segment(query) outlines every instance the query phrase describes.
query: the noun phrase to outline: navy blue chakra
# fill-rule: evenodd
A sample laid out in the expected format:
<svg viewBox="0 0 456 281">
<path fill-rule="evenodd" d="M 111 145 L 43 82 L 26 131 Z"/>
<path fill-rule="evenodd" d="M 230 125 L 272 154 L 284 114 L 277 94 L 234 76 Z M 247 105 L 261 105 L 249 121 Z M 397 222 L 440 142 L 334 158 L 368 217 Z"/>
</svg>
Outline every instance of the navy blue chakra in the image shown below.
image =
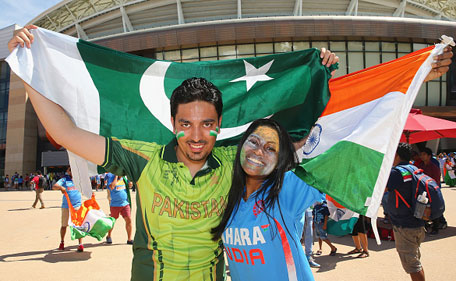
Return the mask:
<svg viewBox="0 0 456 281">
<path fill-rule="evenodd" d="M 304 155 L 308 155 L 311 154 L 318 145 L 319 144 L 322 131 L 322 129 L 321 125 L 317 124 L 315 124 L 310 133 L 303 148 L 303 153 Z"/>
</svg>

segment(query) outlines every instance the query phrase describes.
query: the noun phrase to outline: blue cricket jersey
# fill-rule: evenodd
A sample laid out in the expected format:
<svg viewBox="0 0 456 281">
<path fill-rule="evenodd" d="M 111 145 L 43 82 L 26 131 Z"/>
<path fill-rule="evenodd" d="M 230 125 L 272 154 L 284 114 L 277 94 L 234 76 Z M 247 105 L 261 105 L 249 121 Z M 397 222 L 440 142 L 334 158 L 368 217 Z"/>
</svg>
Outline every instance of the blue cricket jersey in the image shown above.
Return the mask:
<svg viewBox="0 0 456 281">
<path fill-rule="evenodd" d="M 125 183 L 122 177 L 118 177 L 118 180 L 116 185 L 112 190 L 109 186 L 113 181 L 115 177 L 115 175 L 111 173 L 107 173 L 105 177 L 105 181 L 107 181 L 108 191 L 109 191 L 111 195 L 111 199 L 110 206 L 113 207 L 121 207 L 125 206 L 129 204 L 128 199 Z"/>
<path fill-rule="evenodd" d="M 315 202 L 321 200 L 322 194 L 316 189 L 307 184 L 290 171 L 285 174 L 283 186 L 279 196 L 280 207 L 283 217 L 280 214 L 277 202 L 268 212 L 273 217 L 268 220 L 268 216 L 263 211 L 263 198 L 256 198 L 257 191 L 251 195 L 247 201 L 241 200 L 237 212 L 231 216 L 229 224 L 222 236 L 228 260 L 232 281 L 243 280 L 314 280 L 312 273 L 300 241 L 302 234 L 305 210 Z"/>
<path fill-rule="evenodd" d="M 59 180 L 56 184 L 65 188 L 68 195 L 71 203 L 74 208 L 77 207 L 81 206 L 81 194 L 74 184 L 71 177 L 67 175 L 64 176 L 64 177 Z M 63 195 L 61 208 L 69 208 L 66 197 Z"/>
</svg>

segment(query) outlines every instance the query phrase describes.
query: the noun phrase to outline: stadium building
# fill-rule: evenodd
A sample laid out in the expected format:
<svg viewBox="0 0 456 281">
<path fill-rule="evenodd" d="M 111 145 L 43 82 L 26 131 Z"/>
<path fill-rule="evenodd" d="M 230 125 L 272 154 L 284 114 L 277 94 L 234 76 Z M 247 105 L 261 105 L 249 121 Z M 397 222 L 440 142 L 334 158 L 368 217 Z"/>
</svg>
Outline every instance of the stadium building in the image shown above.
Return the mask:
<svg viewBox="0 0 456 281">
<path fill-rule="evenodd" d="M 65 0 L 47 10 L 28 23 L 96 43 L 111 48 L 145 57 L 183 62 L 239 58 L 313 48 L 328 48 L 340 57 L 339 76 L 394 59 L 437 42 L 441 34 L 456 37 L 456 2 L 449 0 L 333 0 L 327 1 L 289 0 L 71 0 Z M 63 151 L 57 151 L 48 141 L 44 130 L 37 119 L 19 79 L 12 73 L 4 60 L 8 53 L 4 46 L 0 51 L 0 169 L 6 174 L 29 172 L 41 167 L 56 167 L 68 161 Z M 456 121 L 456 71 L 454 63 L 449 73 L 438 80 L 426 83 L 422 87 L 414 106 L 422 109 L 425 114 Z M 433 149 L 456 149 L 456 143 L 448 138 L 430 143 Z M 18 27 L 14 25 L 0 30 L 0 42 L 6 43 Z"/>
</svg>

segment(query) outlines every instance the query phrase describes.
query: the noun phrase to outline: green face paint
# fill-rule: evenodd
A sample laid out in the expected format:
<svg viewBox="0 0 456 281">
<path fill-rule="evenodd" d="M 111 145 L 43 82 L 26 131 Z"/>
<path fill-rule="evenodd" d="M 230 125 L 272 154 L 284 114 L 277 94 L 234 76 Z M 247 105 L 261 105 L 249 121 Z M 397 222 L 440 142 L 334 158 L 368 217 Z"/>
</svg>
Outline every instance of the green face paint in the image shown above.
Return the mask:
<svg viewBox="0 0 456 281">
<path fill-rule="evenodd" d="M 215 132 L 214 130 L 210 130 L 210 136 L 217 137 L 218 134 L 220 130 L 218 126 L 217 125 Z"/>
<path fill-rule="evenodd" d="M 179 140 L 179 138 L 184 137 L 185 136 L 185 132 L 183 131 L 181 131 L 176 134 L 176 139 Z"/>
</svg>

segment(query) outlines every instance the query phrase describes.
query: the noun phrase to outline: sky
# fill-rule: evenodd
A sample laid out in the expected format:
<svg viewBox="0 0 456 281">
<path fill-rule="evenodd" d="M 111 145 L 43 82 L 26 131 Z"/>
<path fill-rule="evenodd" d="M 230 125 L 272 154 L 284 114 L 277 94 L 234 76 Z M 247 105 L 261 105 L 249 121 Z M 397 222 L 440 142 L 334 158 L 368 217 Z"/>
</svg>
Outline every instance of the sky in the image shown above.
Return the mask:
<svg viewBox="0 0 456 281">
<path fill-rule="evenodd" d="M 49 8 L 53 6 L 62 1 L 63 0 L 0 0 L 0 29 L 9 26 L 13 24 L 17 24 L 23 26 L 31 20 Z"/>
</svg>

